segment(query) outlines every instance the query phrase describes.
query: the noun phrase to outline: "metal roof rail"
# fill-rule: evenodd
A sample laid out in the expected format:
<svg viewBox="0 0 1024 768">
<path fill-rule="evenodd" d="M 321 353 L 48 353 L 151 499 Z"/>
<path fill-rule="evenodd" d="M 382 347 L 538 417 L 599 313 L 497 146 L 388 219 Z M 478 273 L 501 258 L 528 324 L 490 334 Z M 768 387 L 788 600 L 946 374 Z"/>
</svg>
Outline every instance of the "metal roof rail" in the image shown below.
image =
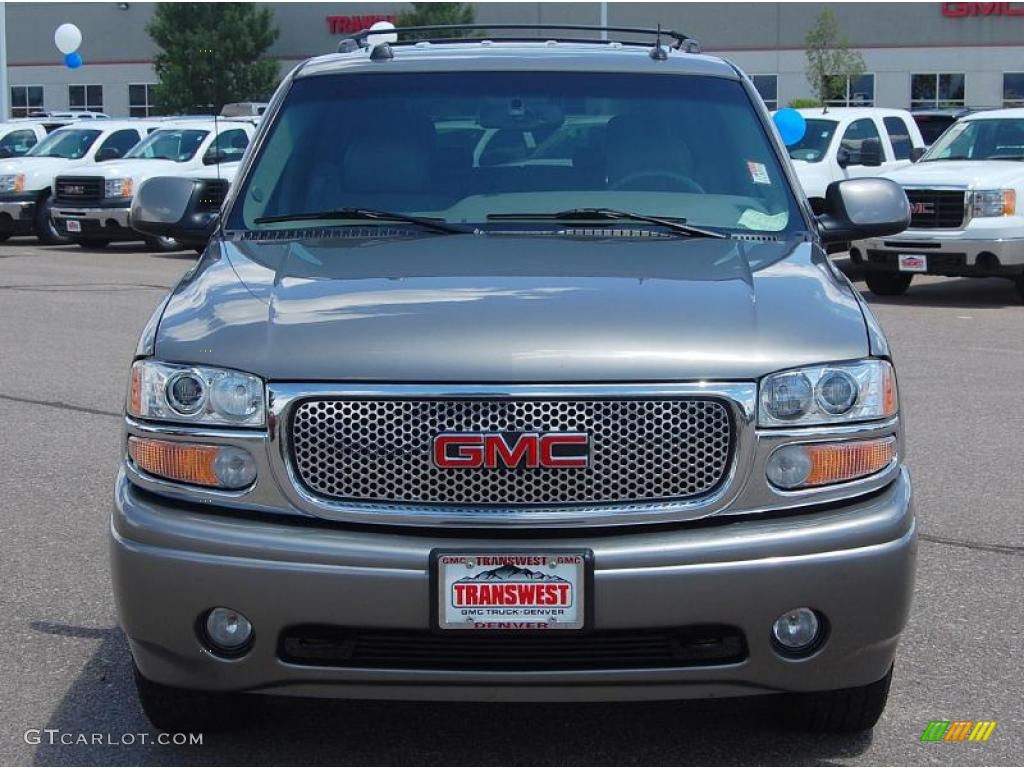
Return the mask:
<svg viewBox="0 0 1024 768">
<path fill-rule="evenodd" d="M 561 24 L 464 24 L 413 26 L 378 29 L 366 28 L 341 38 L 337 50 L 344 53 L 368 47 L 368 36 L 373 35 L 396 34 L 400 40 L 389 45 L 410 45 L 420 42 L 445 43 L 480 43 L 481 37 L 415 37 L 411 39 L 401 40 L 402 35 L 438 32 L 486 32 L 510 30 L 559 31 L 583 31 L 599 33 L 618 33 L 632 35 L 648 35 L 655 38 L 655 49 L 660 48 L 660 35 L 673 40 L 672 48 L 690 53 L 700 53 L 701 47 L 697 40 L 681 32 L 661 29 L 660 24 L 657 28 Z M 564 38 L 556 37 L 550 38 L 562 42 L 606 44 L 614 42 L 625 45 L 648 46 L 652 44 L 630 40 Z M 519 36 L 507 36 L 487 34 L 486 39 L 491 41 L 512 42 L 534 42 L 544 39 Z"/>
</svg>

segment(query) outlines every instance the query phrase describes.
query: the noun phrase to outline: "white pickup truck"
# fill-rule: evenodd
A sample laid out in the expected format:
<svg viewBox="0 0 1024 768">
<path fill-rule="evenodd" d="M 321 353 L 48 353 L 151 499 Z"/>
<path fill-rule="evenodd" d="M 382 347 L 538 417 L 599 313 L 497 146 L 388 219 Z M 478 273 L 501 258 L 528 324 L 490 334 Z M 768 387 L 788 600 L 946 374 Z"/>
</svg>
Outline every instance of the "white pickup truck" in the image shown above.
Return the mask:
<svg viewBox="0 0 1024 768">
<path fill-rule="evenodd" d="M 851 252 L 851 261 L 863 264 L 867 286 L 878 295 L 900 295 L 908 289 L 915 274 L 979 277 L 1002 276 L 1013 280 L 1024 299 L 1024 109 L 1007 109 L 980 112 L 965 116 L 948 129 L 915 165 L 885 175 L 902 185 L 911 204 L 912 216 L 910 227 L 899 235 L 862 241 Z"/>
<path fill-rule="evenodd" d="M 113 241 L 145 241 L 152 250 L 166 251 L 181 248 L 181 243 L 170 237 L 146 237 L 132 229 L 129 216 L 133 195 L 144 180 L 158 176 L 203 175 L 206 170 L 215 175 L 216 164 L 234 164 L 240 160 L 254 133 L 256 119 L 226 119 L 200 118 L 195 119 L 167 121 L 118 162 L 97 164 L 76 168 L 74 174 L 62 174 L 56 178 L 52 216 L 54 224 L 60 233 L 83 247 L 104 247 Z"/>
<path fill-rule="evenodd" d="M 850 108 L 815 108 L 798 110 L 806 120 L 807 127 L 803 139 L 787 148 L 802 187 L 817 212 L 824 199 L 826 189 L 830 183 L 847 178 L 884 175 L 913 163 L 926 149 L 918 126 L 909 112 L 895 109 L 854 107 Z"/>
<path fill-rule="evenodd" d="M 53 226 L 50 215 L 53 181 L 57 174 L 96 164 L 105 164 L 122 157 L 148 133 L 161 125 L 159 120 L 109 120 L 91 119 L 61 128 L 39 140 L 25 156 L 0 161 L 0 241 L 14 235 L 36 235 L 43 243 L 54 244 L 68 241 Z"/>
</svg>

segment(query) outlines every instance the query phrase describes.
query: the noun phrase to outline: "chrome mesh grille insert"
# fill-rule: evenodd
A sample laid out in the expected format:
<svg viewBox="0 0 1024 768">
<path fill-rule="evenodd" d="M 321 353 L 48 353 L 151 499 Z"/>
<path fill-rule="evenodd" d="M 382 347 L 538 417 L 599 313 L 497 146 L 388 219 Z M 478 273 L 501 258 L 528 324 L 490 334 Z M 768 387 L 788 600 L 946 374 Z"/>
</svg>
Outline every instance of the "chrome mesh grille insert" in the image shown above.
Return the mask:
<svg viewBox="0 0 1024 768">
<path fill-rule="evenodd" d="M 301 401 L 294 409 L 291 422 L 291 458 L 297 479 L 313 494 L 331 499 L 385 503 L 429 503 L 465 506 L 582 504 L 661 501 L 693 498 L 714 491 L 726 478 L 733 450 L 733 429 L 728 407 L 717 399 L 685 397 L 670 399 L 490 399 L 442 400 L 416 399 L 321 399 Z M 447 432 L 584 432 L 590 435 L 591 452 L 588 467 L 565 469 L 440 469 L 432 463 L 433 437 Z"/>
</svg>

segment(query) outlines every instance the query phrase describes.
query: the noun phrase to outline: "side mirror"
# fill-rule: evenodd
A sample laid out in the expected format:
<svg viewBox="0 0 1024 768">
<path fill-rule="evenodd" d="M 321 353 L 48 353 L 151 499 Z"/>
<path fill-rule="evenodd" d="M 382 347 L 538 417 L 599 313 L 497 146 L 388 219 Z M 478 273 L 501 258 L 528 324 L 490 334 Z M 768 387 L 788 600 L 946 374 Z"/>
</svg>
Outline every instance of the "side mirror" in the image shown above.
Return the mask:
<svg viewBox="0 0 1024 768">
<path fill-rule="evenodd" d="M 851 164 L 851 159 L 850 152 L 844 147 L 839 147 L 836 156 L 836 161 L 839 167 L 844 169 Z"/>
<path fill-rule="evenodd" d="M 206 243 L 216 226 L 218 215 L 207 206 L 203 196 L 204 180 L 178 177 L 154 177 L 143 182 L 134 195 L 130 215 L 130 226 L 142 234 L 161 237 L 172 237 L 187 246 L 200 246 Z"/>
<path fill-rule="evenodd" d="M 5 159 L 14 156 L 14 151 L 9 147 L 5 146 L 0 148 L 0 159 Z"/>
<path fill-rule="evenodd" d="M 203 163 L 206 165 L 212 165 L 226 162 L 227 154 L 222 150 L 218 149 L 216 150 L 208 150 L 203 158 Z"/>
<path fill-rule="evenodd" d="M 824 212 L 818 216 L 818 225 L 821 238 L 827 249 L 829 244 L 842 243 L 874 237 L 882 237 L 897 234 L 910 226 L 911 209 L 903 188 L 892 180 L 875 177 L 842 180 L 830 183 L 826 190 Z"/>
<path fill-rule="evenodd" d="M 122 154 L 121 149 L 111 146 L 100 148 L 95 157 L 96 162 L 101 162 L 121 158 Z"/>
<path fill-rule="evenodd" d="M 922 147 L 911 147 L 910 158 L 911 162 L 916 162 L 924 155 L 928 148 Z"/>
<path fill-rule="evenodd" d="M 881 165 L 883 161 L 883 156 L 881 143 L 879 139 L 875 138 L 869 138 L 862 141 L 859 157 L 859 165 L 866 166 L 876 167 Z"/>
</svg>

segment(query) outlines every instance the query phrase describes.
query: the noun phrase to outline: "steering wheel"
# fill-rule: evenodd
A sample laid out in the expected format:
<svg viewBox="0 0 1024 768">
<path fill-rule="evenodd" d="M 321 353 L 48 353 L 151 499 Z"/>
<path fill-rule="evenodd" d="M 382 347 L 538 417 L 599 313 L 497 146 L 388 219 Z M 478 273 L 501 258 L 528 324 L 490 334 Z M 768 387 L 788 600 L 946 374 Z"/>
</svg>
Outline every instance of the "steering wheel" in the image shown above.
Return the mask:
<svg viewBox="0 0 1024 768">
<path fill-rule="evenodd" d="M 631 183 L 641 179 L 650 178 L 658 178 L 671 180 L 682 186 L 682 191 L 694 192 L 705 195 L 705 189 L 692 179 L 681 174 L 665 170 L 642 170 L 628 174 L 609 185 L 609 189 L 616 190 L 623 190 Z"/>
</svg>

